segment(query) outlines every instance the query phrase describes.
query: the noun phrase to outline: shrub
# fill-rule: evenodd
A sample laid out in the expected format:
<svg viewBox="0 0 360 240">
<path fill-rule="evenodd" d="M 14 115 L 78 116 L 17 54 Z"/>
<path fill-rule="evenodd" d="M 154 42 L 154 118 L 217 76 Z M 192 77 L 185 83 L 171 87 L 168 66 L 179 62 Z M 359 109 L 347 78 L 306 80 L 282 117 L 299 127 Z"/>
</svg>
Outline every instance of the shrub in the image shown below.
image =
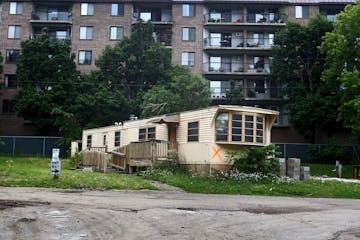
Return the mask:
<svg viewBox="0 0 360 240">
<path fill-rule="evenodd" d="M 234 161 L 233 162 L 233 168 L 246 173 L 255 173 L 272 174 L 279 175 L 279 161 L 278 159 L 279 153 L 275 151 L 277 147 L 274 145 L 269 145 L 264 147 L 251 147 L 245 150 L 241 150 L 233 151 L 229 152 L 230 160 Z"/>
</svg>

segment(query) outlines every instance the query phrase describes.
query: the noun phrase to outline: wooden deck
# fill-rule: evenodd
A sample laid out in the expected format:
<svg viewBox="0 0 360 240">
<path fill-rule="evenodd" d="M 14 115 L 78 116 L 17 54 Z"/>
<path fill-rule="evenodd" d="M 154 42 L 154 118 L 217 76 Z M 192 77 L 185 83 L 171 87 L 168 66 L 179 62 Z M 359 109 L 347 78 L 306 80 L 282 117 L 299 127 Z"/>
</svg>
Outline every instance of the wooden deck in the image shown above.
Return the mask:
<svg viewBox="0 0 360 240">
<path fill-rule="evenodd" d="M 111 165 L 116 168 L 123 170 L 131 172 L 133 167 L 149 167 L 158 165 L 165 161 L 169 161 L 169 143 L 166 141 L 160 141 L 156 140 L 154 141 L 132 142 L 128 145 L 117 149 L 111 152 L 112 156 L 112 160 Z"/>
</svg>

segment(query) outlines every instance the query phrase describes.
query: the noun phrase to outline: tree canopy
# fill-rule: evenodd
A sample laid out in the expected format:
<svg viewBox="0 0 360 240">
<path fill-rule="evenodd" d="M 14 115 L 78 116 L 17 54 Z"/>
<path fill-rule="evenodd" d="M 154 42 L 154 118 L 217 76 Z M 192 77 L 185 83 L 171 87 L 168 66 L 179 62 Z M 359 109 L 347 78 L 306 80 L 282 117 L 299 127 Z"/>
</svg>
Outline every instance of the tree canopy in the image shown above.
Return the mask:
<svg viewBox="0 0 360 240">
<path fill-rule="evenodd" d="M 18 114 L 26 119 L 31 120 L 40 134 L 56 134 L 60 133 L 65 119 L 69 119 L 74 114 L 68 110 L 74 101 L 78 91 L 78 83 L 80 79 L 74 60 L 74 55 L 70 54 L 70 41 L 52 41 L 45 31 L 39 38 L 31 39 L 21 42 L 21 55 L 17 67 L 16 73 L 19 90 L 15 98 L 15 108 Z"/>
<path fill-rule="evenodd" d="M 321 47 L 322 52 L 326 54 L 326 63 L 322 78 L 326 83 L 337 87 L 337 89 L 341 94 L 339 98 L 340 106 L 338 109 L 339 114 L 338 118 L 343 120 L 346 126 L 351 127 L 352 131 L 356 134 L 359 139 L 360 135 L 360 77 L 359 73 L 360 67 L 360 29 L 359 25 L 360 19 L 360 4 L 358 0 L 355 5 L 348 5 L 343 12 L 337 15 L 337 20 L 334 24 L 334 30 L 331 32 L 326 34 L 325 39 Z"/>
<path fill-rule="evenodd" d="M 272 71 L 271 76 L 273 80 L 284 87 L 284 94 L 287 98 L 286 104 L 289 110 L 291 122 L 299 133 L 303 134 L 309 141 L 313 142 L 317 130 L 322 130 L 326 131 L 330 134 L 336 126 L 342 126 L 337 120 L 335 109 L 338 107 L 338 93 L 336 88 L 332 85 L 327 84 L 321 81 L 321 77 L 325 62 L 324 57 L 319 48 L 322 42 L 322 37 L 333 29 L 332 24 L 322 17 L 318 16 L 310 20 L 310 22 L 307 26 L 303 26 L 297 23 L 289 22 L 284 29 L 275 34 L 273 53 Z"/>
<path fill-rule="evenodd" d="M 57 134 L 65 136 L 67 140 L 79 138 L 82 128 L 99 127 L 128 119 L 130 114 L 135 114 L 139 116 L 146 116 L 193 109 L 208 106 L 210 102 L 210 93 L 208 81 L 192 72 L 187 68 L 172 65 L 170 51 L 152 38 L 153 28 L 150 22 L 145 24 L 141 22 L 133 27 L 131 35 L 124 38 L 113 47 L 107 46 L 96 61 L 97 69 L 88 74 L 81 75 L 76 69 L 69 41 L 54 41 L 47 35 L 46 31 L 38 38 L 27 40 L 21 43 L 22 49 L 16 72 L 19 86 L 19 91 L 15 98 L 15 107 L 19 115 L 33 122 L 40 134 Z"/>
</svg>

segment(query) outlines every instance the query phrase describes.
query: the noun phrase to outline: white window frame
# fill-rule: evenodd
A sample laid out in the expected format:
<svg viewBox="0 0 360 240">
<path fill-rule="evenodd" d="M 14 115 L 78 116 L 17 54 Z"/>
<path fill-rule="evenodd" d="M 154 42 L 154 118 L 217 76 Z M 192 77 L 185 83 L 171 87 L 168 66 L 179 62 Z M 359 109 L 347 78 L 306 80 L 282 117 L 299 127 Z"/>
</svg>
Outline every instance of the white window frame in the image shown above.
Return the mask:
<svg viewBox="0 0 360 240">
<path fill-rule="evenodd" d="M 91 26 L 80 26 L 80 30 L 79 37 L 80 40 L 92 40 L 93 38 L 93 27 Z"/>
<path fill-rule="evenodd" d="M 196 28 L 194 27 L 183 27 L 182 30 L 182 40 L 185 41 L 195 41 L 196 37 Z"/>
<path fill-rule="evenodd" d="M 195 66 L 195 52 L 182 52 L 181 59 L 181 65 L 186 66 L 191 66 L 191 67 Z"/>
<path fill-rule="evenodd" d="M 182 16 L 185 17 L 195 17 L 196 15 L 196 5 L 194 4 L 182 4 Z"/>
<path fill-rule="evenodd" d="M 18 25 L 9 25 L 8 28 L 8 39 L 21 39 L 22 31 L 22 26 Z"/>
<path fill-rule="evenodd" d="M 10 6 L 9 13 L 10 15 L 21 14 L 22 14 L 23 10 L 23 4 L 20 2 L 10 2 Z"/>
<path fill-rule="evenodd" d="M 309 10 L 310 12 L 309 6 L 295 6 L 295 15 L 296 19 L 305 19 L 309 18 Z M 304 16 L 304 8 L 307 8 L 307 11 L 308 15 L 306 16 Z"/>
<path fill-rule="evenodd" d="M 109 36 L 110 40 L 120 40 L 122 39 L 124 35 L 124 31 L 123 27 L 117 26 L 111 26 L 109 32 Z M 119 29 L 121 32 L 121 36 L 119 36 Z"/>
<path fill-rule="evenodd" d="M 94 4 L 92 3 L 80 3 L 80 15 L 84 16 L 89 15 L 94 15 Z"/>
<path fill-rule="evenodd" d="M 78 59 L 78 64 L 81 65 L 91 65 L 92 61 L 92 51 L 90 50 L 79 50 Z M 90 53 L 90 62 L 87 62 L 86 59 L 88 53 Z"/>
<path fill-rule="evenodd" d="M 124 4 L 122 3 L 112 3 L 110 6 L 110 16 L 124 16 Z M 118 11 L 121 9 L 123 11 Z"/>
</svg>

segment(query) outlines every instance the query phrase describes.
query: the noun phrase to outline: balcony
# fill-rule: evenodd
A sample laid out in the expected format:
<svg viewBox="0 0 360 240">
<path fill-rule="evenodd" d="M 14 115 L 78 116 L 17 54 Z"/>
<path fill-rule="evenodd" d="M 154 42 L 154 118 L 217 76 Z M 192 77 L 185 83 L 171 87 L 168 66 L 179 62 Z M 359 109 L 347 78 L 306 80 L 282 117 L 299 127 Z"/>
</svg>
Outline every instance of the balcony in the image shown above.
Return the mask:
<svg viewBox="0 0 360 240">
<path fill-rule="evenodd" d="M 207 25 L 261 25 L 259 24 L 266 25 L 284 25 L 287 21 L 287 15 L 278 12 L 278 11 L 271 12 L 265 11 L 267 12 L 261 12 L 261 10 L 250 10 L 247 15 L 243 16 L 242 12 L 226 11 L 228 12 L 216 12 L 212 13 L 204 14 L 204 24 Z"/>
<path fill-rule="evenodd" d="M 244 90 L 245 94 L 244 96 L 245 100 L 268 100 L 281 99 L 280 88 L 276 87 L 255 87 L 251 88 L 245 88 Z"/>
<path fill-rule="evenodd" d="M 172 14 L 171 9 L 136 9 L 138 10 L 133 13 L 132 24 L 134 24 L 141 20 L 144 22 L 150 21 L 154 24 L 163 25 L 167 25 L 172 24 Z"/>
<path fill-rule="evenodd" d="M 208 50 L 214 50 L 229 49 L 233 50 L 238 49 L 245 50 L 271 50 L 273 43 L 273 38 L 274 38 L 273 34 L 268 34 L 264 35 L 256 34 L 256 36 L 249 37 L 245 39 L 237 32 L 235 33 L 223 34 L 211 33 L 208 38 L 204 38 L 204 48 Z"/>
<path fill-rule="evenodd" d="M 240 60 L 233 60 L 235 59 L 240 59 L 236 57 L 229 58 L 231 57 L 210 57 L 210 61 L 203 64 L 203 70 L 204 74 L 213 75 L 268 75 L 270 72 L 270 65 L 268 61 L 268 58 L 264 59 L 260 59 L 254 62 L 249 60 L 246 64 Z"/>
<path fill-rule="evenodd" d="M 167 47 L 171 47 L 171 41 L 172 37 L 171 33 L 167 32 L 156 32 L 156 30 L 153 34 L 153 39 L 154 37 L 155 42 L 159 42 L 162 45 Z"/>
<path fill-rule="evenodd" d="M 70 40 L 71 39 L 70 34 L 66 31 L 49 31 L 47 34 L 49 35 L 50 39 L 51 42 L 60 41 Z M 31 35 L 31 39 L 33 39 L 40 38 L 42 35 L 42 33 L 38 32 L 36 32 Z"/>
<path fill-rule="evenodd" d="M 67 8 L 53 8 L 41 7 L 37 7 L 32 13 L 31 19 L 30 23 L 46 24 L 50 24 L 48 23 L 55 24 L 71 24 L 72 22 L 72 15 L 71 11 Z"/>
</svg>

